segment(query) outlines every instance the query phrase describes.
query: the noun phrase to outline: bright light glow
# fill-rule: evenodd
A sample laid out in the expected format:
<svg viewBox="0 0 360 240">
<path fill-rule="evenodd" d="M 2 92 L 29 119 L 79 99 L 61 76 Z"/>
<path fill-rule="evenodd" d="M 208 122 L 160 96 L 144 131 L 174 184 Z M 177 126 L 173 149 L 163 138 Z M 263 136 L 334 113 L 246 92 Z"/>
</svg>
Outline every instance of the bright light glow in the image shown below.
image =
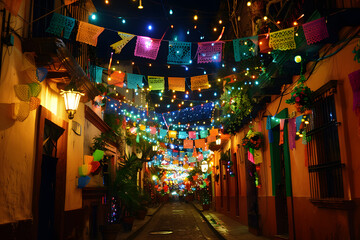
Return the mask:
<svg viewBox="0 0 360 240">
<path fill-rule="evenodd" d="M 138 9 L 143 9 L 142 2 L 142 0 L 139 0 L 139 4 Z"/>
<path fill-rule="evenodd" d="M 86 94 L 76 91 L 73 90 L 73 89 L 67 91 L 61 90 L 60 94 L 63 95 L 64 100 L 65 104 L 65 108 L 69 115 L 68 116 L 69 119 L 73 119 L 79 104 L 81 96 L 83 96 Z"/>
<path fill-rule="evenodd" d="M 92 20 L 96 20 L 96 14 L 92 14 L 91 17 Z"/>
<path fill-rule="evenodd" d="M 153 175 L 152 178 L 154 181 L 158 178 L 156 175 Z"/>
<path fill-rule="evenodd" d="M 176 191 L 175 191 L 170 194 L 174 195 L 178 195 Z"/>
<path fill-rule="evenodd" d="M 188 31 L 187 29 L 187 35 L 191 34 L 190 33 L 189 29 Z"/>
<path fill-rule="evenodd" d="M 198 20 L 198 16 L 196 15 L 194 15 L 194 20 L 197 21 Z"/>
<path fill-rule="evenodd" d="M 105 4 L 109 4 L 109 1 L 107 0 L 105 0 Z"/>
<path fill-rule="evenodd" d="M 221 145 L 221 138 L 217 138 L 219 139 L 216 139 L 216 145 Z"/>
<path fill-rule="evenodd" d="M 152 25 L 148 25 L 148 30 L 152 30 Z"/>
<path fill-rule="evenodd" d="M 185 67 L 185 70 L 188 71 L 188 67 Z"/>
<path fill-rule="evenodd" d="M 247 4 L 248 7 L 252 6 L 251 5 L 251 1 L 248 1 Z"/>
<path fill-rule="evenodd" d="M 222 20 L 219 20 L 219 24 L 222 24 Z"/>
<path fill-rule="evenodd" d="M 173 10 L 171 8 L 169 11 L 170 16 L 171 15 L 173 14 Z"/>
<path fill-rule="evenodd" d="M 236 68 L 235 67 L 232 69 L 234 73 L 235 71 L 236 73 Z"/>
<path fill-rule="evenodd" d="M 263 17 L 264 21 L 267 21 L 268 17 L 266 16 Z"/>
<path fill-rule="evenodd" d="M 216 26 L 215 28 L 214 26 L 213 31 L 216 32 L 217 30 Z"/>
<path fill-rule="evenodd" d="M 302 57 L 300 55 L 296 55 L 298 56 L 295 56 L 294 60 L 296 63 L 300 63 L 302 61 Z"/>
<path fill-rule="evenodd" d="M 125 24 L 126 22 L 126 20 L 124 19 L 122 19 L 122 23 Z"/>
</svg>

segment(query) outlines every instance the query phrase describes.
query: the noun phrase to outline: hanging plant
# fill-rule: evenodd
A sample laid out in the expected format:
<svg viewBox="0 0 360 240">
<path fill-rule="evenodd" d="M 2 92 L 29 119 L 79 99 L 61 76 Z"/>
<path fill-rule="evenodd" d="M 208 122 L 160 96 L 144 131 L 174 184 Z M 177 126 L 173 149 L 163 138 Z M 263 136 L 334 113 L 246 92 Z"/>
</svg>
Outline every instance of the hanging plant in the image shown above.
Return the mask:
<svg viewBox="0 0 360 240">
<path fill-rule="evenodd" d="M 255 132 L 251 130 L 250 130 L 246 136 L 242 139 L 242 146 L 247 149 L 251 149 L 250 148 L 258 150 L 259 149 L 263 146 L 263 142 L 264 142 L 262 133 L 260 132 Z"/>
<path fill-rule="evenodd" d="M 224 92 L 221 97 L 222 102 L 221 107 L 222 113 L 221 122 L 223 125 L 225 133 L 235 134 L 239 131 L 242 125 L 242 122 L 245 117 L 249 116 L 253 108 L 251 99 L 248 96 L 247 90 L 243 84 L 234 84 L 226 86 Z"/>
<path fill-rule="evenodd" d="M 310 110 L 311 106 L 311 98 L 312 92 L 310 88 L 304 85 L 304 83 L 306 79 L 302 74 L 298 82 L 291 93 L 291 98 L 285 101 L 286 103 L 291 104 L 295 104 L 296 109 L 299 113 L 303 113 L 307 110 Z"/>
</svg>

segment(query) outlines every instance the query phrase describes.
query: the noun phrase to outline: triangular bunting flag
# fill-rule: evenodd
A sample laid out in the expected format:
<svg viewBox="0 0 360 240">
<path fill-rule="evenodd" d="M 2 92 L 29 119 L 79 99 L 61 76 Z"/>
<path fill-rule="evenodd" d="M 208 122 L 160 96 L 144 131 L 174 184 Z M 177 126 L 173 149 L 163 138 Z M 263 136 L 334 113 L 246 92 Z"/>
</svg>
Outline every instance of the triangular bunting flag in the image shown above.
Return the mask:
<svg viewBox="0 0 360 240">
<path fill-rule="evenodd" d="M 135 35 L 121 32 L 118 32 L 118 35 L 123 39 L 109 46 L 112 47 L 114 49 L 116 54 L 119 54 L 123 48 L 131 39 L 135 37 Z"/>
</svg>

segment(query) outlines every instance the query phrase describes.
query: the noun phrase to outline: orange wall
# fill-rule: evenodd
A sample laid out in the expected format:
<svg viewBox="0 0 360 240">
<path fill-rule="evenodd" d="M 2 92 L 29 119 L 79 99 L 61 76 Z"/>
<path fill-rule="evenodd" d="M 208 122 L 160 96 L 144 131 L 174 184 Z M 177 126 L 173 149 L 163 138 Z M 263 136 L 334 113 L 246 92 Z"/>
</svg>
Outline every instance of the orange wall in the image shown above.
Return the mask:
<svg viewBox="0 0 360 240">
<path fill-rule="evenodd" d="M 359 185 L 360 175 L 356 173 L 360 166 L 360 147 L 360 138 L 357 134 L 359 123 L 359 116 L 356 116 L 352 109 L 353 94 L 347 74 L 360 69 L 360 64 L 353 60 L 354 56 L 352 51 L 359 40 L 355 39 L 333 56 L 319 62 L 306 83 L 314 92 L 331 80 L 338 80 L 338 91 L 335 96 L 337 114 L 338 120 L 341 124 L 338 129 L 342 162 L 345 163 L 344 176 L 344 186 L 346 199 L 354 199 L 356 203 L 360 203 L 360 189 Z M 310 188 L 308 170 L 305 164 L 305 148 L 300 139 L 296 141 L 296 149 L 290 151 L 290 157 L 294 211 L 296 239 L 350 239 L 350 228 L 351 219 L 356 220 L 354 227 L 360 222 L 360 210 L 352 211 L 353 216 L 344 210 L 324 209 L 317 207 L 310 202 Z M 258 189 L 258 197 L 260 219 L 259 224 L 264 235 L 271 236 L 276 234 L 275 199 L 272 195 L 272 184 L 270 150 L 268 142 L 268 132 L 266 128 L 266 118 L 256 117 L 252 124 L 256 131 L 260 131 L 264 134 L 265 144 L 263 151 L 263 161 L 260 165 L 261 188 Z M 240 203 L 240 215 L 246 214 L 246 185 L 244 157 L 244 151 L 243 146 L 237 151 L 236 146 L 249 130 L 246 125 L 239 133 L 232 137 L 230 145 L 233 152 L 238 151 L 238 169 L 240 174 L 240 199 L 245 199 L 245 204 Z M 280 97 L 274 96 L 271 103 L 266 106 L 266 110 L 258 115 L 275 115 L 277 109 L 280 104 L 278 113 L 287 107 L 289 114 L 295 111 L 295 107 L 284 102 L 290 97 L 287 93 L 280 102 Z M 345 28 L 339 33 L 340 39 L 347 34 L 355 33 L 356 29 Z M 220 185 L 216 185 L 217 202 L 220 197 Z M 355 238 L 360 240 L 360 231 L 355 227 Z M 326 45 L 320 52 L 320 57 L 330 47 Z M 223 195 L 226 196 L 226 182 L 223 180 Z M 289 217 L 291 212 L 291 197 L 288 201 Z M 308 63 L 306 77 L 313 63 Z M 234 189 L 234 181 L 230 179 L 231 189 Z M 225 196 L 223 209 L 227 209 Z M 330 50 L 327 54 L 334 52 L 338 47 Z M 298 76 L 293 77 L 294 81 L 298 80 Z M 292 226 L 290 220 L 289 225 L 290 231 Z M 288 91 L 292 91 L 292 85 Z M 248 217 L 244 215 L 243 219 Z"/>
</svg>

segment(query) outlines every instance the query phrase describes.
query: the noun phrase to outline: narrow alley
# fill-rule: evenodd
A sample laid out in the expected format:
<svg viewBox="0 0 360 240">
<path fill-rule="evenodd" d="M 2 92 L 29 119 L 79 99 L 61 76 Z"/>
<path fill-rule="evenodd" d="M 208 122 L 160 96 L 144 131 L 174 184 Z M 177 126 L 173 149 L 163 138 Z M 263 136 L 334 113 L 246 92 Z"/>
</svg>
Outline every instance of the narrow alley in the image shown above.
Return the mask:
<svg viewBox="0 0 360 240">
<path fill-rule="evenodd" d="M 360 120 L 360 0 L 51 0 L 0 0 L 0 240 L 228 240 L 360 240 L 360 232 Z"/>
</svg>

